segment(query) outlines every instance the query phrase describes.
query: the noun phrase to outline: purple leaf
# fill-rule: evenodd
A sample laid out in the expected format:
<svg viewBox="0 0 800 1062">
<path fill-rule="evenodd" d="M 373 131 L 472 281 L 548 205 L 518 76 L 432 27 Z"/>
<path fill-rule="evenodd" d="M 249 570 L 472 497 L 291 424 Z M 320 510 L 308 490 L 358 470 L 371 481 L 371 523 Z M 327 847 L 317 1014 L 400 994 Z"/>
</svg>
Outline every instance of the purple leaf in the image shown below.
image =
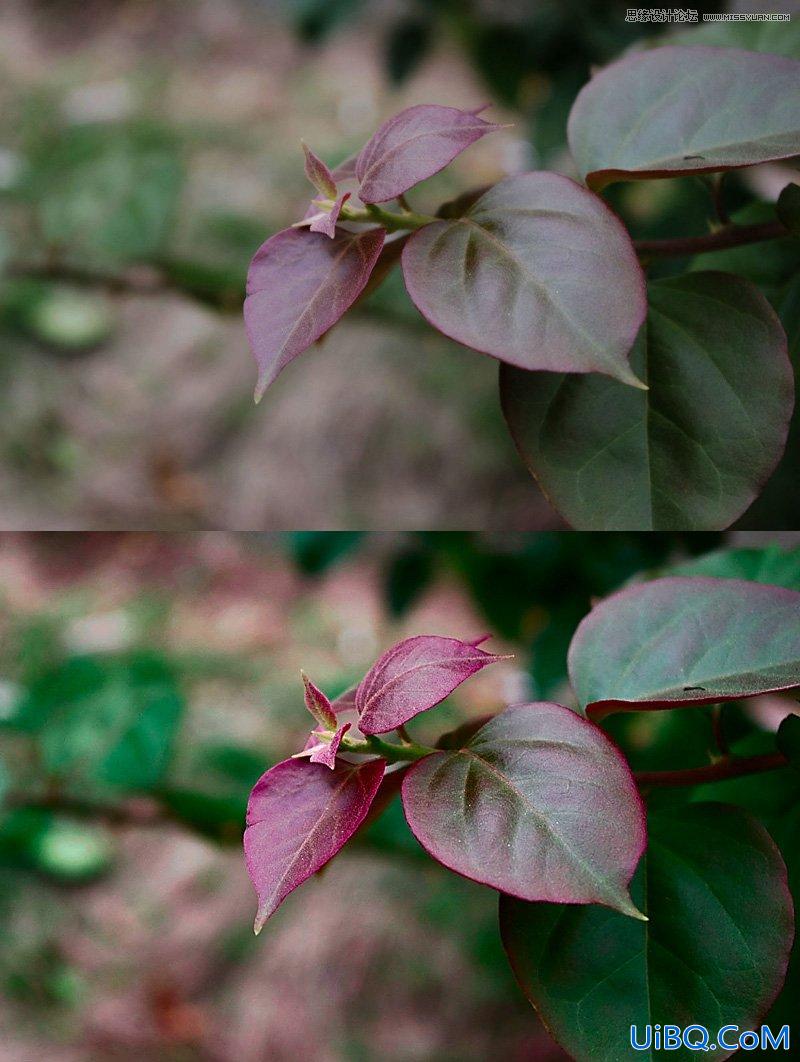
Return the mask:
<svg viewBox="0 0 800 1062">
<path fill-rule="evenodd" d="M 308 179 L 323 197 L 330 199 L 335 199 L 337 195 L 336 183 L 331 172 L 322 160 L 317 157 L 308 147 L 305 143 L 301 141 L 305 157 L 305 172 Z"/>
<path fill-rule="evenodd" d="M 308 749 L 310 763 L 320 763 L 334 770 L 336 756 L 343 736 L 350 729 L 352 724 L 348 722 L 338 728 L 329 742 L 321 741 Z M 312 732 L 312 738 L 322 736 L 317 732 Z M 305 749 L 301 755 L 307 754 Z"/>
<path fill-rule="evenodd" d="M 364 734 L 377 734 L 389 732 L 445 699 L 460 684 L 487 665 L 503 658 L 483 651 L 473 643 L 437 636 L 416 636 L 400 642 L 385 652 L 367 673 L 357 689 L 355 702 L 360 715 L 359 727 Z"/>
<path fill-rule="evenodd" d="M 381 203 L 396 197 L 443 168 L 480 137 L 503 127 L 480 119 L 476 112 L 435 105 L 418 105 L 403 111 L 385 122 L 362 149 L 356 161 L 356 175 L 360 182 L 359 198 L 366 203 Z"/>
<path fill-rule="evenodd" d="M 611 710 L 632 710 L 718 702 L 800 687 L 800 592 L 745 581 L 696 577 L 671 577 L 622 590 L 598 604 L 579 625 L 569 650 L 569 675 L 577 697 L 592 718 L 598 718 Z"/>
<path fill-rule="evenodd" d="M 332 771 L 322 765 L 289 759 L 274 766 L 259 779 L 250 795 L 244 844 L 248 873 L 258 894 L 258 911 L 254 926 L 256 934 L 287 895 L 330 860 L 347 842 L 365 818 L 383 777 L 385 761 L 377 759 L 356 765 L 338 761 Z"/>
<path fill-rule="evenodd" d="M 337 723 L 336 715 L 330 701 L 326 695 L 311 682 L 306 674 L 301 671 L 301 677 L 304 684 L 304 692 L 305 706 L 311 714 L 320 724 L 324 729 L 335 730 Z"/>
<path fill-rule="evenodd" d="M 596 902 L 641 919 L 627 888 L 646 843 L 643 805 L 630 770 L 621 753 L 600 729 L 562 705 L 545 702 L 512 706 L 489 721 L 457 750 L 437 752 L 416 762 L 407 772 L 402 787 L 403 807 L 413 833 L 432 857 L 457 873 L 522 899 L 570 904 Z"/>
<path fill-rule="evenodd" d="M 581 173 L 596 190 L 615 180 L 659 177 L 724 170 L 800 155 L 800 63 L 787 57 L 726 48 L 667 46 L 627 56 L 598 73 L 580 92 L 571 111 L 568 126 L 569 145 Z"/>
<path fill-rule="evenodd" d="M 256 402 L 284 367 L 325 333 L 349 308 L 365 286 L 382 248 L 385 232 L 379 228 L 356 233 L 339 232 L 331 239 L 323 235 L 289 228 L 268 239 L 257 252 L 249 268 L 244 314 L 248 338 L 259 368 Z"/>
<path fill-rule="evenodd" d="M 312 217 L 309 227 L 309 232 L 320 232 L 332 239 L 334 238 L 336 226 L 343 204 L 350 198 L 351 193 L 346 192 L 337 198 L 329 210 L 324 210 Z"/>
<path fill-rule="evenodd" d="M 402 264 L 407 290 L 419 310 L 438 330 L 459 342 L 524 369 L 604 374 L 641 388 L 627 358 L 646 313 L 645 280 L 631 240 L 618 218 L 599 198 L 566 177 L 552 173 L 534 172 L 507 178 L 486 192 L 460 218 L 435 222 L 414 232 L 403 251 Z"/>
</svg>

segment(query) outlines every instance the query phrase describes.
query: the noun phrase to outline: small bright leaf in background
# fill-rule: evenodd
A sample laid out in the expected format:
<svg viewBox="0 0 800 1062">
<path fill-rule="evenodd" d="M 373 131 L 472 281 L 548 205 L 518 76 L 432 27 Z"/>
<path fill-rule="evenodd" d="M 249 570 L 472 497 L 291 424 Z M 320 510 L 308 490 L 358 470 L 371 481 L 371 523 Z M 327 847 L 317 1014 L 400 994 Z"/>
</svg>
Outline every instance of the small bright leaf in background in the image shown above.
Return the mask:
<svg viewBox="0 0 800 1062">
<path fill-rule="evenodd" d="M 638 383 L 627 357 L 646 312 L 644 278 L 632 244 L 622 224 L 600 199 L 561 175 L 539 172 L 506 178 L 483 195 L 458 219 L 438 221 L 419 230 L 411 236 L 401 256 L 405 281 L 413 302 L 434 327 L 461 343 L 525 369 L 604 373 L 637 387 Z M 602 283 L 586 283 L 593 273 L 603 277 Z"/>
<path fill-rule="evenodd" d="M 355 703 L 360 715 L 359 728 L 364 734 L 378 734 L 391 731 L 417 715 L 441 702 L 463 682 L 484 667 L 502 658 L 478 648 L 477 644 L 436 636 L 417 636 L 398 643 L 384 653 L 365 676 L 356 692 Z"/>
<path fill-rule="evenodd" d="M 666 46 L 625 57 L 596 74 L 577 96 L 568 123 L 569 144 L 579 170 L 592 188 L 599 188 L 613 180 L 717 171 L 800 155 L 800 63 L 790 58 L 726 48 Z"/>
<path fill-rule="evenodd" d="M 793 374 L 786 348 L 786 337 L 775 313 L 756 287 L 742 278 L 709 271 L 651 283 L 648 318 L 631 355 L 631 368 L 650 388 L 644 393 L 599 376 L 532 374 L 504 366 L 501 371 L 501 400 L 509 428 L 520 452 L 548 498 L 573 526 L 594 530 L 702 530 L 727 528 L 755 499 L 783 453 L 794 402 Z"/>
<path fill-rule="evenodd" d="M 744 810 L 721 804 L 697 804 L 650 815 L 648 849 L 631 887 L 633 896 L 648 916 L 646 925 L 597 906 L 579 908 L 528 903 L 502 896 L 500 908 L 501 934 L 518 981 L 555 1038 L 578 1062 L 639 1057 L 650 1059 L 663 1056 L 661 1051 L 632 1051 L 630 1029 L 636 1025 L 638 1043 L 645 1042 L 645 1025 L 706 1026 L 713 1038 L 724 1023 L 751 1030 L 763 1017 L 783 983 L 793 934 L 793 908 L 781 855 L 766 830 Z M 716 1060 L 734 1053 L 711 1040 L 716 1049 L 700 1052 L 701 1057 Z M 669 1056 L 683 1062 L 699 1054 L 681 1046 Z"/>
<path fill-rule="evenodd" d="M 460 748 L 436 753 L 417 762 L 407 771 L 402 788 L 404 810 L 413 833 L 431 855 L 450 869 L 484 884 L 528 900 L 604 904 L 636 918 L 640 915 L 628 896 L 628 885 L 645 845 L 644 809 L 625 759 L 602 731 L 564 706 L 544 702 L 513 706 L 493 718 Z"/>
<path fill-rule="evenodd" d="M 360 765 L 338 761 L 333 770 L 322 764 L 312 764 L 291 758 L 276 765 L 264 774 L 253 789 L 248 806 L 244 844 L 248 872 L 258 895 L 258 911 L 254 928 L 257 933 L 287 895 L 330 860 L 343 846 L 365 819 L 383 777 L 385 765 L 383 760 L 372 760 Z"/>
<path fill-rule="evenodd" d="M 362 149 L 356 161 L 355 172 L 360 183 L 359 198 L 366 203 L 382 203 L 397 197 L 443 168 L 475 141 L 502 127 L 479 118 L 477 113 L 444 106 L 422 104 L 402 111 L 385 122 Z"/>
<path fill-rule="evenodd" d="M 599 603 L 579 625 L 569 651 L 569 675 L 579 702 L 591 715 L 605 709 L 631 710 L 637 706 L 668 707 L 735 699 L 800 687 L 800 593 L 785 588 L 725 579 L 676 577 L 661 579 L 623 590 Z"/>
<path fill-rule="evenodd" d="M 719 550 L 699 556 L 670 567 L 666 574 L 686 576 L 708 576 L 716 578 L 736 579 L 780 586 L 800 592 L 800 550 L 785 550 L 776 545 L 762 549 L 743 548 Z"/>
<path fill-rule="evenodd" d="M 332 239 L 325 235 L 289 228 L 268 239 L 257 252 L 250 266 L 244 312 L 249 341 L 258 365 L 259 373 L 256 395 L 257 400 L 283 368 L 324 334 L 349 308 L 364 288 L 383 246 L 384 230 L 378 228 L 359 233 L 338 232 Z"/>
</svg>

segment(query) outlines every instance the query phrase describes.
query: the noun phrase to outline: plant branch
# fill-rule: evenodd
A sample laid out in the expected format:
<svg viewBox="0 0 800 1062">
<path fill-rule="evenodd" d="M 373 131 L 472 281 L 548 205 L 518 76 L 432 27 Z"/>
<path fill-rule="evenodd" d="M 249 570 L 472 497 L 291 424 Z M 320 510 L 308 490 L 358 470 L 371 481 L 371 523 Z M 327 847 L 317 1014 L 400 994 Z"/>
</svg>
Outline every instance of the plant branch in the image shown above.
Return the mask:
<svg viewBox="0 0 800 1062">
<path fill-rule="evenodd" d="M 377 754 L 391 763 L 398 762 L 413 762 L 439 750 L 412 742 L 405 742 L 400 745 L 388 742 L 375 735 L 370 735 L 364 740 L 352 739 L 346 736 L 341 740 L 340 749 L 344 751 L 361 754 Z"/>
<path fill-rule="evenodd" d="M 408 210 L 403 210 L 397 213 L 386 210 L 375 204 L 371 204 L 362 210 L 344 205 L 340 213 L 340 218 L 344 220 L 362 223 L 378 223 L 389 232 L 416 230 L 438 220 L 433 216 L 421 214 Z"/>
<path fill-rule="evenodd" d="M 638 786 L 691 786 L 708 782 L 720 781 L 782 768 L 788 765 L 788 760 L 779 751 L 748 757 L 725 759 L 705 766 L 667 771 L 635 772 L 635 778 Z"/>
<path fill-rule="evenodd" d="M 10 792 L 4 799 L 5 806 L 11 808 L 50 811 L 75 815 L 80 818 L 87 818 L 103 822 L 109 825 L 124 825 L 147 826 L 162 825 L 173 818 L 164 806 L 154 799 L 146 797 L 134 797 L 111 803 L 89 798 L 80 798 L 64 794 L 31 794 L 23 792 Z"/>
<path fill-rule="evenodd" d="M 634 240 L 634 246 L 638 254 L 645 257 L 678 257 L 689 256 L 704 252 L 724 249 L 781 238 L 789 235 L 788 229 L 778 220 L 741 226 L 727 226 L 704 235 L 658 240 Z"/>
</svg>

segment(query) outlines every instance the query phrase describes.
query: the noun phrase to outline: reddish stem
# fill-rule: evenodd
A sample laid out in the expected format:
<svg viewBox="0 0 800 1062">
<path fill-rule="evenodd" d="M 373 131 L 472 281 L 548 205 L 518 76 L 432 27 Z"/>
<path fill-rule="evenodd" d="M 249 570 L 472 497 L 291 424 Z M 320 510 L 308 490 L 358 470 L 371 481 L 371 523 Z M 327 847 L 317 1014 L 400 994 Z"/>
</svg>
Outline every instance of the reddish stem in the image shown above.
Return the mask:
<svg viewBox="0 0 800 1062">
<path fill-rule="evenodd" d="M 789 234 L 785 226 L 778 220 L 748 225 L 726 227 L 714 232 L 703 235 L 660 240 L 635 240 L 634 245 L 638 254 L 645 257 L 677 257 L 694 255 L 699 253 L 723 249 L 780 238 Z"/>
<path fill-rule="evenodd" d="M 640 786 L 690 786 L 707 782 L 719 781 L 781 768 L 788 764 L 787 760 L 779 751 L 755 756 L 720 760 L 719 762 L 705 766 L 668 771 L 636 772 L 635 779 Z"/>
</svg>

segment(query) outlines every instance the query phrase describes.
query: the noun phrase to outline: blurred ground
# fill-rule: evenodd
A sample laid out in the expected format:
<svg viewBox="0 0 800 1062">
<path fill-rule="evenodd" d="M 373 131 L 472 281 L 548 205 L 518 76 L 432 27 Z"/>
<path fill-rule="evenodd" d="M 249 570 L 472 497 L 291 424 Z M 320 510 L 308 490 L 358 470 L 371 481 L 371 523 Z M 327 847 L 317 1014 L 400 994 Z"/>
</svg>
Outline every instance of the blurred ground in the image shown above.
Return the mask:
<svg viewBox="0 0 800 1062">
<path fill-rule="evenodd" d="M 561 1058 L 514 985 L 496 938 L 496 895 L 444 872 L 411 846 L 385 855 L 375 845 L 345 854 L 288 901 L 257 941 L 252 934 L 254 900 L 237 841 L 225 850 L 173 825 L 97 827 L 48 848 L 50 874 L 11 871 L 0 858 L 0 906 L 4 926 L 0 957 L 0 1059 L 4 1062 L 125 1060 L 243 1062 L 371 1060 L 548 1060 Z M 409 632 L 476 633 L 483 624 L 457 584 L 439 579 L 400 625 L 388 619 L 376 572 L 394 538 L 378 535 L 355 558 L 314 579 L 304 578 L 289 561 L 282 542 L 216 533 L 179 538 L 130 534 L 119 536 L 3 536 L 0 542 L 0 680 L 6 704 L 13 685 L 53 640 L 68 652 L 113 652 L 144 643 L 170 656 L 183 673 L 190 700 L 180 735 L 177 774 L 190 777 L 199 752 L 237 745 L 261 750 L 265 764 L 298 748 L 309 726 L 297 692 L 300 666 L 328 689 L 347 686 L 383 646 Z M 471 681 L 457 698 L 454 722 L 516 695 L 525 678 L 516 664 L 502 664 Z M 82 884 L 68 882 L 69 867 L 87 845 L 112 845 L 111 866 Z M 61 825 L 87 826 L 62 815 Z"/>
<path fill-rule="evenodd" d="M 448 343 L 420 322 L 398 283 L 287 370 L 257 409 L 251 400 L 255 377 L 235 297 L 224 315 L 183 294 L 153 290 L 141 295 L 51 283 L 21 293 L 23 327 L 0 332 L 0 522 L 5 529 L 349 527 L 519 529 L 560 526 L 518 460 L 504 428 L 496 395 L 496 362 Z M 369 4 L 369 14 L 314 48 L 300 44 L 286 23 L 301 5 L 225 0 L 6 0 L 0 7 L 0 184 L 16 257 L 68 261 L 75 248 L 103 267 L 163 222 L 172 269 L 207 291 L 221 272 L 235 285 L 262 238 L 299 215 L 308 197 L 299 144 L 301 135 L 329 162 L 343 157 L 365 140 L 383 117 L 414 102 L 481 103 L 487 93 L 452 41 L 442 40 L 400 90 L 393 90 L 383 68 L 383 32 L 403 3 Z M 420 208 L 519 168 L 528 149 L 520 126 L 476 146 L 421 192 Z M 19 232 L 14 197 L 5 203 L 2 188 L 34 195 L 47 186 L 35 231 Z M 100 341 L 71 351 L 64 337 L 97 313 Z M 107 217 L 103 196 L 137 164 L 135 186 Z M 169 188 L 179 179 L 172 165 L 182 165 L 186 183 L 173 208 Z M 52 304 L 53 292 L 79 299 L 79 309 Z M 121 128 L 106 156 L 95 140 Z M 137 286 L 147 288 L 149 274 L 133 269 Z M 144 138 L 143 163 L 132 154 Z"/>
</svg>

